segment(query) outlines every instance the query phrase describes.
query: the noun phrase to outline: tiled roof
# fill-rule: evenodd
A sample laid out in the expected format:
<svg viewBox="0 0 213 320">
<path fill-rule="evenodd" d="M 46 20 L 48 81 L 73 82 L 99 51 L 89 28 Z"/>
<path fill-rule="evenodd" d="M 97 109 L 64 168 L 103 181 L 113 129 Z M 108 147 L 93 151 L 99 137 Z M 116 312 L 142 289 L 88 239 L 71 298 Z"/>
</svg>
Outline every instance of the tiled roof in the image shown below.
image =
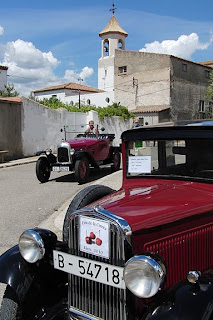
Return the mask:
<svg viewBox="0 0 213 320">
<path fill-rule="evenodd" d="M 211 61 L 207 61 L 199 62 L 199 64 L 201 64 L 205 66 L 213 66 L 213 60 L 209 60 Z"/>
<path fill-rule="evenodd" d="M 21 103 L 22 101 L 20 97 L 0 97 L 0 103 L 1 101 L 6 102 L 10 102 Z"/>
<path fill-rule="evenodd" d="M 117 20 L 114 15 L 113 15 L 110 20 L 108 24 L 99 34 L 100 37 L 105 34 L 110 33 L 119 33 L 125 36 L 128 36 L 128 34 L 125 30 L 121 28 Z"/>
<path fill-rule="evenodd" d="M 154 106 L 140 106 L 135 109 L 131 110 L 132 113 L 154 113 L 169 109 L 170 109 L 170 106 L 165 105 L 161 105 L 157 106 L 158 105 Z"/>
<path fill-rule="evenodd" d="M 1 66 L 0 64 L 0 70 L 8 70 L 8 67 L 6 66 Z"/>
<path fill-rule="evenodd" d="M 85 91 L 93 93 L 103 92 L 105 91 L 101 90 L 87 86 L 74 83 L 68 83 L 66 84 L 65 84 L 49 87 L 41 89 L 35 90 L 34 93 L 37 93 L 45 91 L 50 91 L 63 89 L 72 90 L 81 91 Z"/>
</svg>

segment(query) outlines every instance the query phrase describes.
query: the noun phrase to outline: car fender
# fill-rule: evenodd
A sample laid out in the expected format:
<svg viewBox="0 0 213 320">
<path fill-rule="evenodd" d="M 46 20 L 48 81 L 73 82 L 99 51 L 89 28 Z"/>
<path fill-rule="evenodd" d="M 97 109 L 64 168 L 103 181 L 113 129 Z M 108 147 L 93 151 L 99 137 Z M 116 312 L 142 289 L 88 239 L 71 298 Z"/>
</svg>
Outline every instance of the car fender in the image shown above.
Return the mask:
<svg viewBox="0 0 213 320">
<path fill-rule="evenodd" d="M 35 275 L 29 264 L 23 259 L 19 251 L 18 245 L 10 249 L 2 255 L 0 257 L 0 282 L 9 285 L 15 291 L 17 295 L 19 300 L 22 301 L 34 279 Z"/>
<path fill-rule="evenodd" d="M 188 282 L 183 283 L 185 284 L 178 285 L 178 288 L 175 287 L 170 290 L 164 296 L 164 301 L 161 301 L 161 304 L 154 306 L 143 319 L 150 320 L 180 320 L 178 319 L 185 320 L 194 319 L 192 320 L 210 319 L 213 313 L 213 286 L 212 281 L 207 282 L 196 284 L 191 284 Z"/>
<path fill-rule="evenodd" d="M 66 250 L 63 242 L 57 242 L 56 247 L 49 248 L 50 255 L 48 252 L 47 257 L 36 263 L 29 263 L 21 256 L 18 245 L 15 246 L 0 256 L 0 282 L 8 285 L 15 291 L 19 301 L 23 301 L 27 299 L 27 294 L 31 288 L 37 291 L 40 296 L 42 296 L 42 301 L 50 301 L 52 302 L 57 300 L 64 296 L 64 292 L 67 290 L 66 285 L 68 278 L 67 273 L 59 271 L 53 267 L 52 254 L 52 250 L 56 248 L 59 250 Z"/>
<path fill-rule="evenodd" d="M 90 153 L 83 151 L 76 151 L 75 154 L 75 160 L 79 160 L 86 157 L 91 165 L 94 167 L 98 167 L 98 164 L 97 163 Z"/>
</svg>

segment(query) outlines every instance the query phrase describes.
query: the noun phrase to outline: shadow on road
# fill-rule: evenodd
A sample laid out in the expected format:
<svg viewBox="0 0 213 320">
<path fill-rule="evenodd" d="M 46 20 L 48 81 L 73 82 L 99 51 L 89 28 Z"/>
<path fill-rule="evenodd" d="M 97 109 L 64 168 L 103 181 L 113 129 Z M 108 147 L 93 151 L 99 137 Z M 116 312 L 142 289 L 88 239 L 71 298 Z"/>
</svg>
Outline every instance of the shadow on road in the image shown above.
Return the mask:
<svg viewBox="0 0 213 320">
<path fill-rule="evenodd" d="M 112 173 L 112 171 L 110 167 L 108 167 L 99 169 L 94 168 L 90 169 L 90 176 L 87 182 L 91 182 L 99 179 L 108 175 Z M 50 177 L 49 181 L 64 182 L 76 182 L 75 178 L 73 173 L 69 174 L 66 174 L 62 176 L 58 177 Z"/>
</svg>

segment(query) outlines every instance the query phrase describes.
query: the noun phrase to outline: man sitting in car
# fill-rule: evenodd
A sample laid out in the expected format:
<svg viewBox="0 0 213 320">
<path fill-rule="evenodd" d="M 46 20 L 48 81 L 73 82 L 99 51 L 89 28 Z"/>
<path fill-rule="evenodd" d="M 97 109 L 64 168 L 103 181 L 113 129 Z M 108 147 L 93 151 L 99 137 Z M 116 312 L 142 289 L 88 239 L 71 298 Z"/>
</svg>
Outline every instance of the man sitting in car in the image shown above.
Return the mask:
<svg viewBox="0 0 213 320">
<path fill-rule="evenodd" d="M 99 133 L 98 129 L 94 127 L 94 121 L 92 120 L 89 121 L 89 126 L 85 131 L 85 133 L 86 135 L 91 134 L 95 134 Z"/>
</svg>

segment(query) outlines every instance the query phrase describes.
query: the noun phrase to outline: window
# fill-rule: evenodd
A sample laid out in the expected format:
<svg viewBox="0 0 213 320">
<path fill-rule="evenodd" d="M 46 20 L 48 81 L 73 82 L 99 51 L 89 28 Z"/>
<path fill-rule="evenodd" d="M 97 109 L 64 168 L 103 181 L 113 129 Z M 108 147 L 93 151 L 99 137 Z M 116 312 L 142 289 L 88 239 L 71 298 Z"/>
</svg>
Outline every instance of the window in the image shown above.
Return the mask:
<svg viewBox="0 0 213 320">
<path fill-rule="evenodd" d="M 91 102 L 90 99 L 87 99 L 87 103 L 89 106 Z"/>
<path fill-rule="evenodd" d="M 124 74 L 128 73 L 127 72 L 127 66 L 121 66 L 123 67 L 118 67 L 118 73 L 119 75 Z"/>
<path fill-rule="evenodd" d="M 109 41 L 107 38 L 104 42 L 104 56 L 109 56 Z"/>
<path fill-rule="evenodd" d="M 182 66 L 182 70 L 183 72 L 187 72 L 187 64 L 184 64 L 183 62 Z"/>
<path fill-rule="evenodd" d="M 57 98 L 57 95 L 55 94 L 51 96 L 53 97 L 51 98 Z"/>
<path fill-rule="evenodd" d="M 209 101 L 209 113 L 212 114 L 213 110 L 213 101 Z"/>
<path fill-rule="evenodd" d="M 123 47 L 123 41 L 121 40 L 119 40 L 118 45 L 118 49 L 121 49 L 122 51 Z"/>
<path fill-rule="evenodd" d="M 200 112 L 204 113 L 205 111 L 205 107 L 204 100 L 200 100 L 199 103 L 199 112 Z"/>
<path fill-rule="evenodd" d="M 206 70 L 205 71 L 205 76 L 206 78 L 210 78 L 210 71 Z"/>
<path fill-rule="evenodd" d="M 109 97 L 108 97 L 104 100 L 108 103 L 110 102 L 110 101 Z"/>
</svg>

